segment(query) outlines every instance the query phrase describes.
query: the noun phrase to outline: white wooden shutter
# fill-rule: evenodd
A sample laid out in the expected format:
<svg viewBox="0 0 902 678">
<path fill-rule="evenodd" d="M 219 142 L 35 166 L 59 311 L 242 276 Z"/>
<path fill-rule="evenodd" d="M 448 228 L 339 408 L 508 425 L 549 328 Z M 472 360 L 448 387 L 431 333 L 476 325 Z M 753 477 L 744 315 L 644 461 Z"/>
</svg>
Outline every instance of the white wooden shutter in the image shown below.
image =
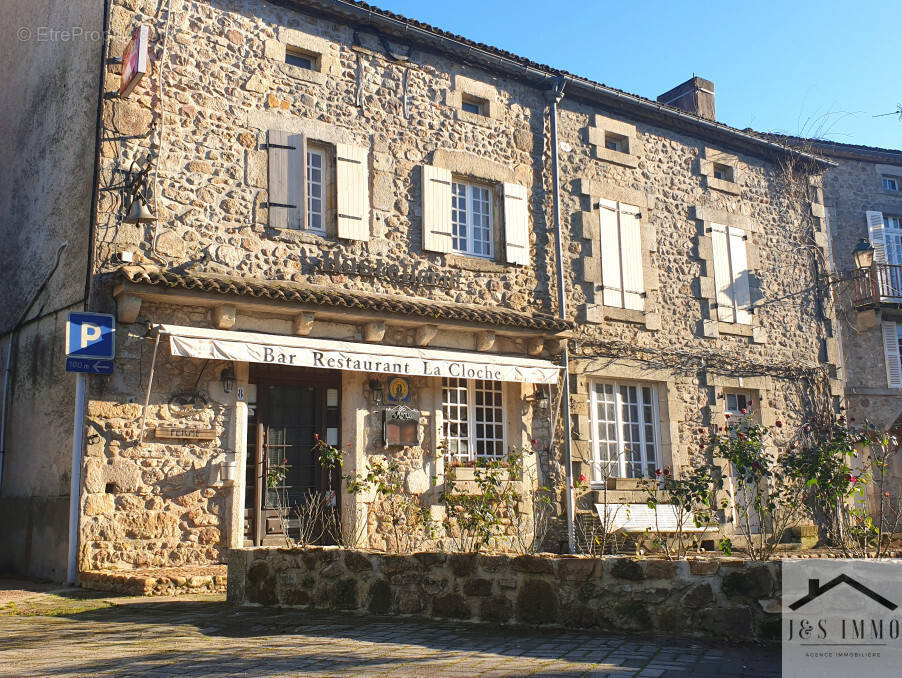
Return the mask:
<svg viewBox="0 0 902 678">
<path fill-rule="evenodd" d="M 889 388 L 902 388 L 902 361 L 900 361 L 900 352 L 899 341 L 897 331 L 897 326 L 895 322 L 882 322 L 882 328 L 886 366 L 887 378 L 887 384 Z"/>
<path fill-rule="evenodd" d="M 527 190 L 525 186 L 511 183 L 503 183 L 504 222 L 506 249 L 506 259 L 508 263 L 523 265 L 529 265 L 529 233 L 527 199 Z"/>
<path fill-rule="evenodd" d="M 620 251 L 619 216 L 619 207 L 617 202 L 605 199 L 601 199 L 599 207 L 600 221 L 600 240 L 602 267 L 603 301 L 604 306 L 623 307 L 623 293 Z"/>
<path fill-rule="evenodd" d="M 727 227 L 713 222 L 711 235 L 713 248 L 715 286 L 717 294 L 716 299 L 718 320 L 725 322 L 735 322 L 735 310 L 733 294 L 733 283 L 730 266 L 729 247 Z"/>
<path fill-rule="evenodd" d="M 640 216 L 638 207 L 620 204 L 619 211 L 621 251 L 621 262 L 624 298 L 624 307 L 633 310 L 644 310 L 644 274 L 643 270 Z"/>
<path fill-rule="evenodd" d="M 750 309 L 751 302 L 750 295 L 749 272 L 747 262 L 746 237 L 743 230 L 732 227 L 728 227 L 728 237 L 732 286 L 732 296 L 735 307 L 736 323 L 745 324 L 751 324 L 752 320 Z"/>
<path fill-rule="evenodd" d="M 870 243 L 874 249 L 874 263 L 887 263 L 888 259 L 887 256 L 886 237 L 882 212 L 878 211 L 866 211 L 866 216 Z"/>
<path fill-rule="evenodd" d="M 337 233 L 339 238 L 367 241 L 370 235 L 367 148 L 337 143 L 336 150 L 337 216 Z"/>
<path fill-rule="evenodd" d="M 292 134 L 279 130 L 269 130 L 267 140 L 268 166 L 268 202 L 269 226 L 277 228 L 303 229 L 305 225 L 306 207 L 306 147 L 304 134 Z"/>
<path fill-rule="evenodd" d="M 422 168 L 423 187 L 423 246 L 425 250 L 444 253 L 451 252 L 453 243 L 452 239 L 451 188 L 451 171 L 425 164 Z"/>
</svg>

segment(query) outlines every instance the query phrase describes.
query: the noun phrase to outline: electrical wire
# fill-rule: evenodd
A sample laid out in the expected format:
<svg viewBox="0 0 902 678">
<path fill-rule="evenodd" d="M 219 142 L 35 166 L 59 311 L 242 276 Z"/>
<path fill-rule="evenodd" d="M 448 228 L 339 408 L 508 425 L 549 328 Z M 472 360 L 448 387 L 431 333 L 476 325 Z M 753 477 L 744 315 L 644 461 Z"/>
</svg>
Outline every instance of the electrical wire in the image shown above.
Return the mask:
<svg viewBox="0 0 902 678">
<path fill-rule="evenodd" d="M 164 77 L 170 25 L 172 13 L 172 0 L 167 0 L 166 11 L 166 23 L 165 23 L 158 76 L 158 90 L 160 106 L 159 140 L 157 144 L 157 154 L 154 167 L 153 190 L 153 196 L 154 214 L 158 217 L 154 223 L 154 232 L 151 245 L 151 252 L 168 267 L 169 263 L 157 250 L 157 242 L 160 235 L 160 228 L 158 196 L 158 190 L 159 168 L 164 149 L 166 124 L 166 116 L 164 90 Z"/>
</svg>

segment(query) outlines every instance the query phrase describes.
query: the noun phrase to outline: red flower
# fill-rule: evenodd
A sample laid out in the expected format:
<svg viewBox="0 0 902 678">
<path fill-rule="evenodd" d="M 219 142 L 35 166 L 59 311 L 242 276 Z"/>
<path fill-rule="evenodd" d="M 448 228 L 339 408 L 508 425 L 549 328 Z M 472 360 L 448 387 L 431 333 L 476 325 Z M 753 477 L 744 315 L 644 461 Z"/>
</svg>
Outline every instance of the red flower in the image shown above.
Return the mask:
<svg viewBox="0 0 902 678">
<path fill-rule="evenodd" d="M 750 408 L 753 404 L 753 400 L 749 400 L 748 403 L 748 405 Z"/>
<path fill-rule="evenodd" d="M 705 432 L 705 429 L 701 428 L 698 428 L 698 433 L 700 433 L 700 434 Z"/>
<path fill-rule="evenodd" d="M 747 414 L 747 409 L 743 408 L 740 411 L 741 414 Z"/>
<path fill-rule="evenodd" d="M 579 480 L 582 484 L 583 483 L 587 482 L 588 478 L 583 474 L 581 474 L 579 478 Z"/>
<path fill-rule="evenodd" d="M 319 435 L 315 433 L 314 436 L 314 438 L 317 442 L 319 439 Z"/>
<path fill-rule="evenodd" d="M 783 423 L 781 420 L 778 420 L 775 422 L 775 426 L 782 429 Z"/>
<path fill-rule="evenodd" d="M 847 474 L 845 479 L 849 482 L 853 483 L 857 482 L 857 478 L 851 474 Z"/>
<path fill-rule="evenodd" d="M 887 499 L 890 495 L 890 493 L 888 492 L 884 492 L 884 497 L 887 497 Z"/>
<path fill-rule="evenodd" d="M 663 470 L 663 474 L 665 477 L 670 475 L 670 471 L 668 468 L 664 468 Z"/>
<path fill-rule="evenodd" d="M 725 416 L 726 419 L 728 419 L 732 416 L 731 415 L 730 413 L 726 413 Z"/>
<path fill-rule="evenodd" d="M 663 473 L 662 469 L 658 468 L 660 469 L 656 469 L 655 474 L 656 476 L 660 477 Z"/>
</svg>

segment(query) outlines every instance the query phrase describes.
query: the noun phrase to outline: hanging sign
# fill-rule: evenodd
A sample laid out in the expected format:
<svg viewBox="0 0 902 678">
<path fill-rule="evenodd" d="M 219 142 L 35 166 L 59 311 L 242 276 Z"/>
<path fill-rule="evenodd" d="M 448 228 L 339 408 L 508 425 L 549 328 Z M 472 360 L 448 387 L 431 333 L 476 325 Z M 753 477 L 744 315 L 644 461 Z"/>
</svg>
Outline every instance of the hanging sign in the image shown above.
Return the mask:
<svg viewBox="0 0 902 678">
<path fill-rule="evenodd" d="M 137 27 L 122 56 L 121 77 L 119 96 L 125 98 L 131 93 L 147 72 L 148 68 L 148 43 L 149 29 L 147 25 L 142 25 Z"/>
<path fill-rule="evenodd" d="M 383 410 L 384 438 L 385 444 L 389 446 L 415 446 L 419 444 L 419 424 L 420 412 L 403 405 Z"/>
</svg>

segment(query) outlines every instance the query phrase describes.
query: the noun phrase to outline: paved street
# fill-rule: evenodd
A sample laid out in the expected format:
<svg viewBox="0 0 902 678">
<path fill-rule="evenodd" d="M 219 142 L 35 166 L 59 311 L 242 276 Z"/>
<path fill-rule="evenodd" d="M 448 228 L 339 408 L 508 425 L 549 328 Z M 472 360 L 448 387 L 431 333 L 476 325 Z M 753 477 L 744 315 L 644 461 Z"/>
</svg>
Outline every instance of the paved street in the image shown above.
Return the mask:
<svg viewBox="0 0 902 678">
<path fill-rule="evenodd" d="M 710 676 L 779 676 L 779 651 L 754 648 L 712 649 L 692 643 L 548 630 L 522 631 L 410 620 L 350 617 L 293 610 L 235 609 L 217 595 L 175 599 L 118 598 L 78 590 L 0 597 L 0 676 L 487 676 Z"/>
</svg>

